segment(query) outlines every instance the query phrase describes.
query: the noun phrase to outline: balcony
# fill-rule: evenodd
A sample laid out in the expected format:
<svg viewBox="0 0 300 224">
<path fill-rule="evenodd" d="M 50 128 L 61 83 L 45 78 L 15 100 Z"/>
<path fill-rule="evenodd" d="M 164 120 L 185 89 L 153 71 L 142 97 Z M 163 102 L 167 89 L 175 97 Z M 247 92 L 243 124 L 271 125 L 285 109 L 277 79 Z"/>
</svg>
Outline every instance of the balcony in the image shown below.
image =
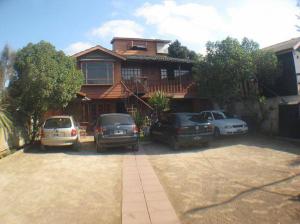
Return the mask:
<svg viewBox="0 0 300 224">
<path fill-rule="evenodd" d="M 123 81 L 128 88 L 133 92 L 139 95 L 149 94 L 153 93 L 157 91 L 162 91 L 168 94 L 174 94 L 179 93 L 184 94 L 188 92 L 188 90 L 194 83 L 190 76 L 185 77 L 183 76 L 181 77 L 177 77 L 173 80 L 161 79 L 163 80 L 149 80 L 146 78 L 141 78 L 138 80 L 123 80 Z"/>
</svg>

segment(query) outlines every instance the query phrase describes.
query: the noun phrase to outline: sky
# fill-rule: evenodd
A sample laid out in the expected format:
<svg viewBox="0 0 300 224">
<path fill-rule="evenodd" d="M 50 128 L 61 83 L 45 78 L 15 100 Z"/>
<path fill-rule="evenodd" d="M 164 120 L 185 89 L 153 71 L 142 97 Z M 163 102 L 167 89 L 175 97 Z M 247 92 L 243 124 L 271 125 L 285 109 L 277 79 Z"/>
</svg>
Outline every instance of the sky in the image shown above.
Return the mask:
<svg viewBox="0 0 300 224">
<path fill-rule="evenodd" d="M 0 0 L 0 50 L 7 44 L 16 50 L 26 46 L 29 42 L 36 43 L 42 40 L 50 42 L 58 49 L 70 55 L 98 44 L 111 50 L 110 40 L 114 37 L 137 37 L 167 39 L 173 41 L 177 39 L 184 45 L 199 53 L 205 54 L 205 44 L 209 41 L 218 41 L 230 36 L 241 40 L 244 36 L 252 39 L 264 47 L 299 36 L 296 25 L 300 25 L 300 21 L 297 17 L 300 13 L 300 8 L 297 7 L 297 0 L 193 0 L 189 1 L 177 0 L 159 0 L 151 1 L 129 0 L 125 1 L 117 0 L 106 1 L 102 0 Z"/>
</svg>

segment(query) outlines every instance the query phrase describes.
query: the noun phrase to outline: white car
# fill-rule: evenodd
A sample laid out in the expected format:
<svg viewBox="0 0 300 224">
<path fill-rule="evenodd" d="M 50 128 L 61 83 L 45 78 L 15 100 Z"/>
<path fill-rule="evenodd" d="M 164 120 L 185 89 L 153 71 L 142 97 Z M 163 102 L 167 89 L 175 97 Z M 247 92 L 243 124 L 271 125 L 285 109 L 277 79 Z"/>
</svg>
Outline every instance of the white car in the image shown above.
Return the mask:
<svg viewBox="0 0 300 224">
<path fill-rule="evenodd" d="M 232 116 L 224 112 L 220 111 L 204 111 L 199 114 L 203 117 L 203 119 L 207 120 L 214 125 L 215 129 L 214 133 L 215 137 L 217 137 L 221 135 L 230 135 L 241 134 L 245 134 L 248 132 L 248 128 L 247 123 L 243 121 Z"/>
</svg>

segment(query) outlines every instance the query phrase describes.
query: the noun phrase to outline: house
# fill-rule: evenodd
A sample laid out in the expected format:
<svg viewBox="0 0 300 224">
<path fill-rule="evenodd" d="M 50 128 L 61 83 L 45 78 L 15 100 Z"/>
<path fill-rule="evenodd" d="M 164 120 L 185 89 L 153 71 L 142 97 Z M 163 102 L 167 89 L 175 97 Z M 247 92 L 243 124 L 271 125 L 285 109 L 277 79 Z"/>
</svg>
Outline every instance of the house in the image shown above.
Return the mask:
<svg viewBox="0 0 300 224">
<path fill-rule="evenodd" d="M 269 126 L 273 128 L 277 134 L 285 137 L 300 138 L 300 37 L 298 37 L 264 48 L 262 49 L 266 51 L 271 51 L 275 53 L 277 57 L 282 69 L 281 74 L 277 79 L 274 87 L 273 88 L 273 97 L 268 99 L 268 106 L 273 107 L 273 111 L 270 113 Z"/>
<path fill-rule="evenodd" d="M 186 59 L 173 58 L 168 56 L 168 48 L 170 41 L 166 40 L 154 39 L 130 38 L 115 37 L 111 40 L 112 50 L 110 50 L 98 45 L 77 53 L 73 55 L 77 62 L 77 66 L 81 69 L 85 80 L 78 95 L 81 105 L 75 107 L 79 110 L 77 118 L 82 122 L 91 123 L 102 113 L 117 112 L 126 112 L 133 113 L 137 110 L 149 115 L 153 109 L 147 102 L 153 93 L 157 91 L 163 91 L 170 97 L 171 107 L 172 111 L 199 111 L 205 109 L 210 108 L 210 104 L 208 100 L 199 98 L 197 95 L 196 86 L 191 74 L 193 61 Z"/>
<path fill-rule="evenodd" d="M 300 37 L 294 38 L 287 41 L 282 42 L 262 49 L 268 51 L 274 52 L 277 56 L 278 60 L 281 64 L 282 68 L 282 74 L 278 79 L 275 88 L 276 93 L 281 96 L 290 96 L 299 94 L 300 86 Z"/>
</svg>

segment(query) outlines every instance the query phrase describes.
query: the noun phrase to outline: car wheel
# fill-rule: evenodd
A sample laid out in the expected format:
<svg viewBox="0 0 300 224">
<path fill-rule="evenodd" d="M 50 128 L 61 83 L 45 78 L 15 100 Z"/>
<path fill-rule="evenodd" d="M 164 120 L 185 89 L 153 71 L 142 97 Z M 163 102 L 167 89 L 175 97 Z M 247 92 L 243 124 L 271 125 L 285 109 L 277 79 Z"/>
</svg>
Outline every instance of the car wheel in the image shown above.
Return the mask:
<svg viewBox="0 0 300 224">
<path fill-rule="evenodd" d="M 104 151 L 103 145 L 102 147 L 98 141 L 96 141 L 96 149 L 97 153 L 100 153 Z"/>
<path fill-rule="evenodd" d="M 139 151 L 139 145 L 137 144 L 133 145 L 132 146 L 132 151 Z"/>
<path fill-rule="evenodd" d="M 42 151 L 46 151 L 46 146 L 41 144 L 40 147 L 41 152 Z"/>
<path fill-rule="evenodd" d="M 96 145 L 96 137 L 94 135 L 94 142 Z"/>
<path fill-rule="evenodd" d="M 179 148 L 179 144 L 174 137 L 173 139 L 172 137 L 171 143 L 172 147 L 174 150 L 178 150 Z"/>
<path fill-rule="evenodd" d="M 72 149 L 76 151 L 79 151 L 80 147 L 80 142 L 78 140 L 72 145 Z"/>
<path fill-rule="evenodd" d="M 216 127 L 214 131 L 214 137 L 216 138 L 220 137 L 220 132 L 219 128 Z"/>
<path fill-rule="evenodd" d="M 205 142 L 201 145 L 204 147 L 209 147 L 209 143 L 211 142 L 206 141 L 208 142 Z"/>
</svg>

